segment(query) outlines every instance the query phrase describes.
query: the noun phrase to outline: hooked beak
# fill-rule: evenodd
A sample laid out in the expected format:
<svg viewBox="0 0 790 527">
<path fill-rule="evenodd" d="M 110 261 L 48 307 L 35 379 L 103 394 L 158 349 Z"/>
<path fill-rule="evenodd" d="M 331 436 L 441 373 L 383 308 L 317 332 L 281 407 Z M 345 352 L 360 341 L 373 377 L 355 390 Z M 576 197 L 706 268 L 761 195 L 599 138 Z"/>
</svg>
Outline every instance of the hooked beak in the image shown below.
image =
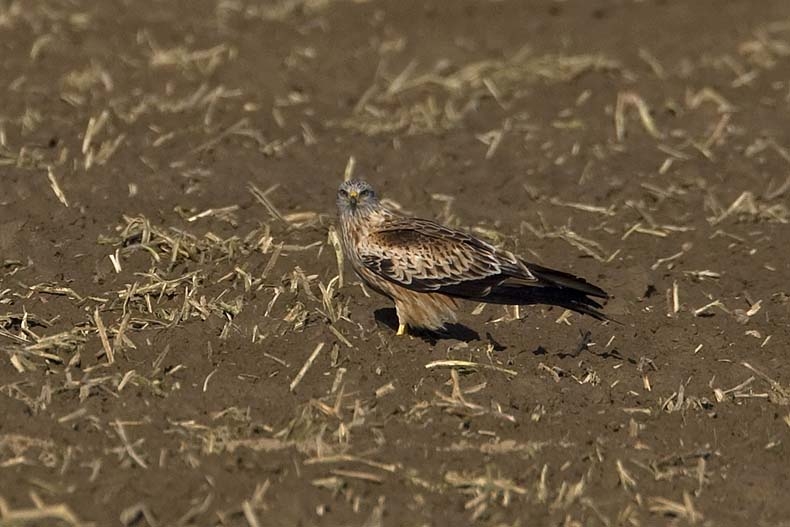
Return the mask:
<svg viewBox="0 0 790 527">
<path fill-rule="evenodd" d="M 350 203 L 352 207 L 356 207 L 356 206 L 358 202 L 358 192 L 354 191 L 353 191 L 349 193 L 349 197 Z"/>
</svg>

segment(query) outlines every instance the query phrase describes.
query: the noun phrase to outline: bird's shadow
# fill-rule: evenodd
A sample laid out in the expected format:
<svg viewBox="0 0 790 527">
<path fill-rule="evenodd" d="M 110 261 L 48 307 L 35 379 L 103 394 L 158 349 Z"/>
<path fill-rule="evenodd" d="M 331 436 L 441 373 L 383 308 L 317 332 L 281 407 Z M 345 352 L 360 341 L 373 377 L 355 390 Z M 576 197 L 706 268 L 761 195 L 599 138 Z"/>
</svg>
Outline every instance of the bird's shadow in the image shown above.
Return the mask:
<svg viewBox="0 0 790 527">
<path fill-rule="evenodd" d="M 468 327 L 461 324 L 454 323 L 452 324 L 447 324 L 443 330 L 434 331 L 409 328 L 409 334 L 419 338 L 431 344 L 435 344 L 442 340 L 457 340 L 469 343 L 469 342 L 481 340 L 480 334 Z M 397 332 L 399 323 L 395 308 L 381 308 L 374 311 L 374 317 L 377 323 L 381 324 Z"/>
</svg>

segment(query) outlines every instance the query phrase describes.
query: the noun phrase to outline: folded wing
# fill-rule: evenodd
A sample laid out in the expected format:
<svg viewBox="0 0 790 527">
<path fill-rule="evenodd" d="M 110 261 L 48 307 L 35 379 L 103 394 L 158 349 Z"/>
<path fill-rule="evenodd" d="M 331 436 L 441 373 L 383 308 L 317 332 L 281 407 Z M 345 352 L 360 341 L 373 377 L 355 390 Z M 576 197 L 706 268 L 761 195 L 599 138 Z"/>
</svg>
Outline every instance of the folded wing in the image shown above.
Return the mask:
<svg viewBox="0 0 790 527">
<path fill-rule="evenodd" d="M 362 264 L 374 274 L 395 284 L 417 292 L 435 292 L 454 297 L 491 303 L 520 305 L 539 304 L 557 305 L 601 319 L 608 318 L 596 309 L 601 305 L 587 296 L 607 298 L 607 294 L 601 289 L 573 275 L 525 262 L 509 252 L 501 250 L 466 233 L 442 226 L 432 221 L 409 218 L 391 220 L 361 240 L 358 250 Z"/>
</svg>

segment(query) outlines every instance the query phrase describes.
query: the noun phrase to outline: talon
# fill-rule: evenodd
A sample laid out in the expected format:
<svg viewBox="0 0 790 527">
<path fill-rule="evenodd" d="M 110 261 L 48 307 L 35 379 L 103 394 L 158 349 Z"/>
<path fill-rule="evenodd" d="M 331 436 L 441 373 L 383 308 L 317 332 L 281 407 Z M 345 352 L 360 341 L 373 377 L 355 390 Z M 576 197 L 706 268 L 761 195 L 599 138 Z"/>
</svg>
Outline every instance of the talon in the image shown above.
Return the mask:
<svg viewBox="0 0 790 527">
<path fill-rule="evenodd" d="M 398 331 L 397 329 L 396 336 L 402 336 L 406 334 L 407 332 L 407 326 L 404 324 L 399 324 Z"/>
</svg>

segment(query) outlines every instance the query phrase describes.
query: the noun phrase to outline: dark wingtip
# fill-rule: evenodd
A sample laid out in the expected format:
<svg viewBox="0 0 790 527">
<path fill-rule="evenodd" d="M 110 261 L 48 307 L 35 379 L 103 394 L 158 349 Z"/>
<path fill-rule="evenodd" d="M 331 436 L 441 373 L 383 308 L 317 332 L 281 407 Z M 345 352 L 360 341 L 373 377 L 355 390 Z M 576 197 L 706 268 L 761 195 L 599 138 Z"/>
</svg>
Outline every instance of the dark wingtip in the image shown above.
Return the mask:
<svg viewBox="0 0 790 527">
<path fill-rule="evenodd" d="M 587 315 L 601 321 L 610 321 L 620 324 L 602 311 L 603 305 L 589 296 L 583 291 L 560 286 L 550 285 L 521 286 L 515 285 L 501 285 L 493 287 L 485 296 L 464 296 L 469 299 L 498 304 L 523 305 L 532 305 L 541 304 L 558 306 L 578 313 Z"/>
<path fill-rule="evenodd" d="M 611 322 L 620 326 L 624 326 L 625 324 L 614 318 L 596 309 L 591 308 L 586 306 L 581 309 L 568 305 L 570 306 L 560 306 L 584 314 L 585 314 L 603 322 Z"/>
<path fill-rule="evenodd" d="M 597 298 L 607 299 L 611 296 L 601 288 L 589 282 L 584 279 L 568 273 L 548 268 L 534 264 L 526 263 L 527 267 L 532 274 L 540 281 L 552 286 L 573 291 Z"/>
<path fill-rule="evenodd" d="M 603 305 L 587 297 L 580 294 L 576 295 L 570 295 L 566 292 L 564 293 L 555 292 L 553 299 L 550 299 L 551 294 L 546 296 L 552 301 L 547 302 L 576 312 L 590 316 L 600 321 L 609 321 L 619 325 L 625 325 L 602 311 Z"/>
</svg>

